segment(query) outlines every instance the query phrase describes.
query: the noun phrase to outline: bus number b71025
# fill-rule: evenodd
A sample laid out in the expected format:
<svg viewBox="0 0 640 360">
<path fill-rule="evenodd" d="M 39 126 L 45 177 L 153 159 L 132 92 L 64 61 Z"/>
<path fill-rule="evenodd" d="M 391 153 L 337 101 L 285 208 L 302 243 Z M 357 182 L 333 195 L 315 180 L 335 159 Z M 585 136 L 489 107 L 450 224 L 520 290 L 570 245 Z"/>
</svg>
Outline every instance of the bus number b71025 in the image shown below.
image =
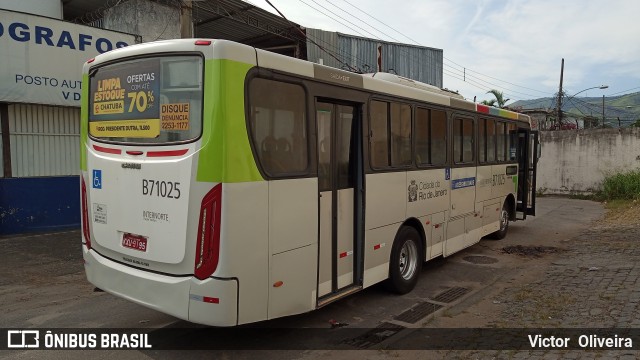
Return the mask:
<svg viewBox="0 0 640 360">
<path fill-rule="evenodd" d="M 179 187 L 180 183 L 178 182 L 164 181 L 149 179 L 142 179 L 142 191 L 143 195 L 155 196 L 167 198 L 179 199 L 181 194 Z"/>
</svg>

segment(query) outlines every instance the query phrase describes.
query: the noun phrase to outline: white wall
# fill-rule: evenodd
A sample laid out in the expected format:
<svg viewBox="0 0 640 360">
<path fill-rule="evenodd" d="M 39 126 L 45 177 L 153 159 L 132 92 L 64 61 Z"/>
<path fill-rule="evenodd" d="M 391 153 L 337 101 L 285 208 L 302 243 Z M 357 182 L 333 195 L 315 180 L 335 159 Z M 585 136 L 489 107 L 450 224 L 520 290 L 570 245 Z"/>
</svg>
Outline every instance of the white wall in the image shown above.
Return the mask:
<svg viewBox="0 0 640 360">
<path fill-rule="evenodd" d="M 538 163 L 537 182 L 536 187 L 539 192 L 550 194 L 590 193 L 598 189 L 606 174 L 629 171 L 640 168 L 640 128 L 615 129 L 544 131 L 540 132 L 540 138 L 542 146 L 542 155 Z"/>
<path fill-rule="evenodd" d="M 122 3 L 105 11 L 104 16 L 104 28 L 112 30 L 141 35 L 143 42 L 148 42 L 160 40 L 180 38 L 180 12 L 179 8 L 164 5 L 146 0 L 132 0 Z"/>
<path fill-rule="evenodd" d="M 24 12 L 26 13 L 50 17 L 58 19 L 62 19 L 63 9 L 62 1 L 56 0 L 0 0 L 0 9 Z"/>
</svg>

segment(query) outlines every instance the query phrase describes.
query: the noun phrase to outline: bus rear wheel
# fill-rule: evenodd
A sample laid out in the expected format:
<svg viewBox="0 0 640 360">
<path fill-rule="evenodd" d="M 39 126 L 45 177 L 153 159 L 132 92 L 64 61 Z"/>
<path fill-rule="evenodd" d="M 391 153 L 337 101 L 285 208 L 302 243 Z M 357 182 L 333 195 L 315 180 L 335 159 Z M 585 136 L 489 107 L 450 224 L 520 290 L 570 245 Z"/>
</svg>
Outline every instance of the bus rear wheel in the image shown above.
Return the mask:
<svg viewBox="0 0 640 360">
<path fill-rule="evenodd" d="M 417 283 L 422 264 L 422 252 L 421 237 L 414 227 L 402 226 L 398 232 L 394 241 L 391 253 L 389 278 L 386 282 L 387 289 L 399 294 L 405 294 L 411 291 Z"/>
<path fill-rule="evenodd" d="M 490 237 L 496 240 L 500 240 L 506 237 L 509 225 L 509 210 L 507 206 L 506 201 L 502 208 L 500 214 L 499 222 L 500 226 L 499 230 L 491 234 Z"/>
</svg>

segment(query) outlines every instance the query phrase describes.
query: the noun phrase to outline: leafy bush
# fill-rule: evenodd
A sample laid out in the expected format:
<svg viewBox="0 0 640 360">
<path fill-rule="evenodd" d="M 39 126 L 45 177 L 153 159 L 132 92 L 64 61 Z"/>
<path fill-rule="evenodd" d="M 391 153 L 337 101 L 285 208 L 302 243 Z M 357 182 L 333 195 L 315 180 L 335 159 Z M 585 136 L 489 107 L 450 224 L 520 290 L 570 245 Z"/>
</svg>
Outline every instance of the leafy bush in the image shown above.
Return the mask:
<svg viewBox="0 0 640 360">
<path fill-rule="evenodd" d="M 603 200 L 626 199 L 630 200 L 635 199 L 640 199 L 640 169 L 627 172 L 610 175 L 606 177 L 599 192 L 598 192 L 597 197 Z"/>
</svg>

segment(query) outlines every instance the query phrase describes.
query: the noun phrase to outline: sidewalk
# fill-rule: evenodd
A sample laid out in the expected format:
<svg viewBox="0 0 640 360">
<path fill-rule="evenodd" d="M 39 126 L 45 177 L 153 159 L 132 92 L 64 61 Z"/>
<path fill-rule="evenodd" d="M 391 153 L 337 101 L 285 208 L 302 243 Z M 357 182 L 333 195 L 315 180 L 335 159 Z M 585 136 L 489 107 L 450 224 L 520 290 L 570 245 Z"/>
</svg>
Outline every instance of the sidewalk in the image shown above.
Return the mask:
<svg viewBox="0 0 640 360">
<path fill-rule="evenodd" d="M 548 265 L 535 271 L 521 273 L 516 276 L 521 280 L 511 279 L 504 290 L 487 297 L 484 303 L 490 303 L 492 311 L 480 314 L 476 312 L 486 308 L 479 304 L 466 309 L 457 317 L 458 322 L 479 315 L 487 321 L 478 327 L 519 328 L 640 328 L 640 209 L 637 207 L 609 214 L 578 236 L 560 244 L 564 251 L 552 257 Z M 459 358 L 480 359 L 634 359 L 640 357 L 640 351 L 618 350 L 568 351 L 564 349 L 543 351 L 462 351 L 441 352 L 442 356 Z"/>
</svg>

